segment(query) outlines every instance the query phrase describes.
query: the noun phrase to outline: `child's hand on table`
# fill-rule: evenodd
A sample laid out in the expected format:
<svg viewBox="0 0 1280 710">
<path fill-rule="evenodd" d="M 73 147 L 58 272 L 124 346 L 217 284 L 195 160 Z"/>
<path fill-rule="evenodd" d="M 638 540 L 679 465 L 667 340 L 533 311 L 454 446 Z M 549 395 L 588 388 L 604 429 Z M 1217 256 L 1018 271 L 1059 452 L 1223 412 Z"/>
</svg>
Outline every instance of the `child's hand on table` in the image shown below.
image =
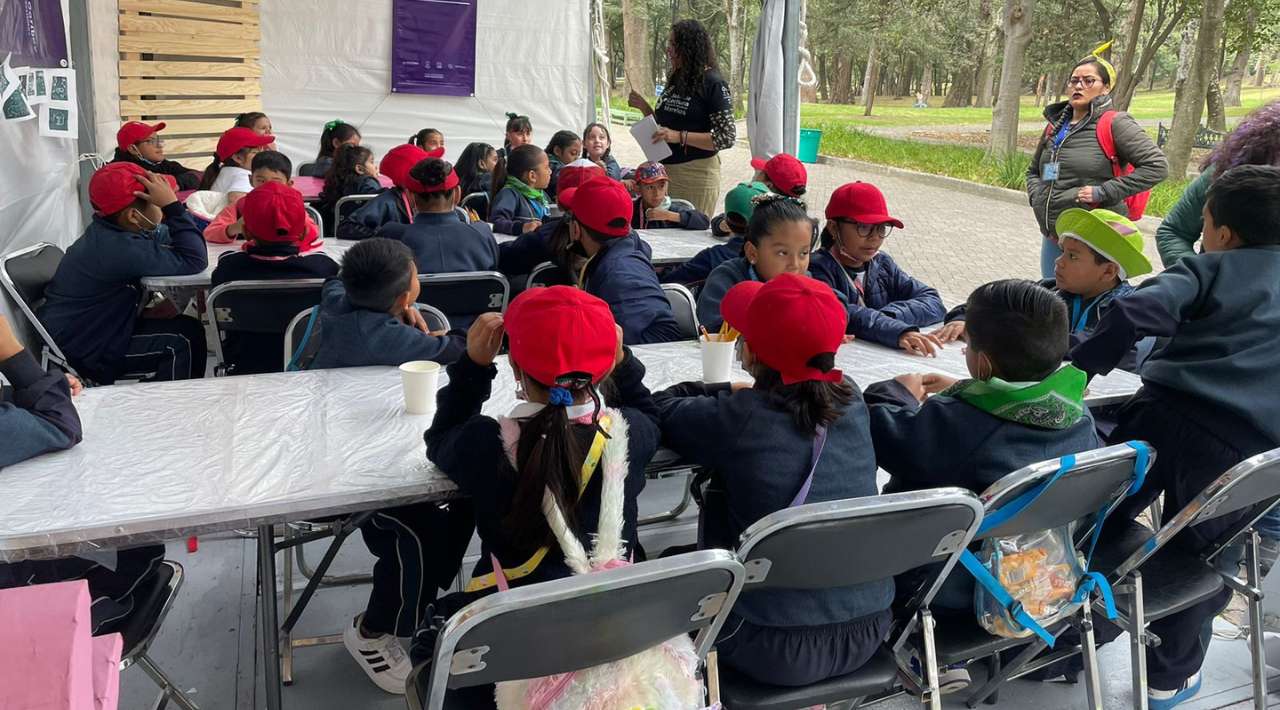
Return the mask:
<svg viewBox="0 0 1280 710">
<path fill-rule="evenodd" d="M 656 207 L 650 208 L 646 211 L 646 221 L 679 222 L 680 218 L 676 212 Z"/>
<path fill-rule="evenodd" d="M 893 379 L 904 387 L 918 401 L 923 402 L 927 395 L 923 382 L 925 376 L 919 373 L 910 373 L 897 376 Z"/>
<path fill-rule="evenodd" d="M 943 345 L 935 335 L 921 333 L 917 331 L 909 331 L 902 334 L 898 342 L 899 348 L 913 354 L 928 357 L 934 357 Z"/>
<path fill-rule="evenodd" d="M 503 318 L 500 313 L 485 313 L 478 317 L 467 332 L 467 355 L 475 364 L 485 367 L 492 364 L 501 346 L 504 333 Z"/>
<path fill-rule="evenodd" d="M 958 340 L 965 340 L 966 336 L 965 325 L 965 321 L 953 321 L 944 325 L 931 333 L 934 336 L 943 344 L 954 342 Z"/>
<path fill-rule="evenodd" d="M 923 375 L 922 384 L 927 394 L 936 394 L 945 390 L 958 382 L 958 379 L 938 373 L 932 373 Z"/>
<path fill-rule="evenodd" d="M 541 220 L 533 220 L 523 224 L 522 229 L 522 233 L 528 233 L 534 231 L 539 228 L 542 224 Z"/>
</svg>

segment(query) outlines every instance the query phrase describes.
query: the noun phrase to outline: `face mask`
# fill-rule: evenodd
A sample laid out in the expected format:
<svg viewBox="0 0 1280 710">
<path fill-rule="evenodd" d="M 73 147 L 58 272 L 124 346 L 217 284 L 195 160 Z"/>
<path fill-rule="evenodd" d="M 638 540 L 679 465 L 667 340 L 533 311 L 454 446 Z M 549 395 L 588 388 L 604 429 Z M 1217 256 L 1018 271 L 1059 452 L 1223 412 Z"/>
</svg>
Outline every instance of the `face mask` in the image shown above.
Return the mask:
<svg viewBox="0 0 1280 710">
<path fill-rule="evenodd" d="M 657 207 L 663 210 L 669 210 L 673 201 L 669 195 L 664 197 Z"/>
</svg>

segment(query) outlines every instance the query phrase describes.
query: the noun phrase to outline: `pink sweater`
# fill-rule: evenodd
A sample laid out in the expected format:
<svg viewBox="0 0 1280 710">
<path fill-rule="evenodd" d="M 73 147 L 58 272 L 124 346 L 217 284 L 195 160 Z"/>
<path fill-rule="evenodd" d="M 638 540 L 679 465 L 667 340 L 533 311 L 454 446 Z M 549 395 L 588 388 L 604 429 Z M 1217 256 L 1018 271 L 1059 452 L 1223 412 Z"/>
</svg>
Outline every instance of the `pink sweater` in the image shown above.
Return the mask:
<svg viewBox="0 0 1280 710">
<path fill-rule="evenodd" d="M 207 242 L 217 244 L 226 244 L 234 242 L 238 239 L 243 240 L 243 235 L 232 237 L 227 234 L 227 227 L 239 220 L 239 201 L 226 206 L 205 229 L 203 235 Z M 306 218 L 307 232 L 307 241 L 314 240 L 318 235 L 319 231 L 309 214 Z"/>
</svg>

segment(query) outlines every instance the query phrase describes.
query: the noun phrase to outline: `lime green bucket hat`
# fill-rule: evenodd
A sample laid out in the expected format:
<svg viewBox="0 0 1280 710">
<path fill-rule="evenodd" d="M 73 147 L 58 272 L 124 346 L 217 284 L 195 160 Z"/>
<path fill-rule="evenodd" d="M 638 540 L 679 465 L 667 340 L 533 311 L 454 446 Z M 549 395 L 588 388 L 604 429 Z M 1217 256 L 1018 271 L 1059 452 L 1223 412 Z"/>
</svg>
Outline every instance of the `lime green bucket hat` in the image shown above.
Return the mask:
<svg viewBox="0 0 1280 710">
<path fill-rule="evenodd" d="M 1121 280 L 1152 272 L 1152 265 L 1143 252 L 1143 236 L 1137 225 L 1126 217 L 1108 210 L 1096 209 L 1089 211 L 1078 208 L 1069 208 L 1061 213 L 1056 221 L 1055 232 L 1062 238 L 1074 238 L 1084 243 L 1107 259 L 1119 266 Z"/>
<path fill-rule="evenodd" d="M 754 182 L 750 183 L 740 183 L 725 195 L 725 213 L 738 215 L 748 222 L 751 218 L 754 208 L 753 199 L 759 196 L 769 194 L 768 188 L 762 182 Z"/>
</svg>

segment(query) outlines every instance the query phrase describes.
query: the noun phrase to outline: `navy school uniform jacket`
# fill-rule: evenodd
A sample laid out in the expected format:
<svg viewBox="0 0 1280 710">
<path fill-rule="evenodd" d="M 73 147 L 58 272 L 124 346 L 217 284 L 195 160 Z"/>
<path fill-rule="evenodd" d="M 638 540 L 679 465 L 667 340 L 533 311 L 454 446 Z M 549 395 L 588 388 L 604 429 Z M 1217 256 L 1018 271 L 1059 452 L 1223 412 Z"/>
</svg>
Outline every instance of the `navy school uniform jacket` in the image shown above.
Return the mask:
<svg viewBox="0 0 1280 710">
<path fill-rule="evenodd" d="M 666 272 L 660 280 L 664 283 L 678 283 L 686 285 L 699 285 L 708 279 L 712 271 L 725 262 L 742 256 L 745 239 L 742 235 L 734 235 L 725 243 L 709 247 L 699 252 L 690 260 Z"/>
<path fill-rule="evenodd" d="M 174 202 L 163 209 L 162 229 L 147 234 L 128 232 L 102 217 L 95 217 L 84 233 L 67 251 L 46 291 L 46 301 L 37 315 L 78 372 L 97 382 L 110 385 L 120 373 L 137 318 L 144 290 L 139 282 L 142 277 L 197 274 L 208 266 L 207 246 L 182 202 Z"/>
<path fill-rule="evenodd" d="M 718 331 L 723 321 L 720 309 L 720 304 L 727 291 L 738 283 L 749 280 L 760 280 L 754 269 L 744 256 L 738 256 L 721 263 L 710 272 L 698 294 L 696 306 L 696 312 L 699 324 L 705 327 L 712 332 Z"/>
<path fill-rule="evenodd" d="M 522 234 L 515 239 L 499 244 L 498 270 L 509 278 L 530 274 L 534 268 L 545 262 L 554 261 L 554 256 L 551 245 L 552 237 L 563 221 L 563 217 L 548 218 L 537 230 Z"/>
<path fill-rule="evenodd" d="M 335 232 L 338 239 L 355 240 L 371 238 L 386 224 L 409 224 L 412 220 L 403 190 L 397 187 L 382 189 L 376 197 L 360 205 L 340 222 Z M 332 211 L 322 214 L 326 222 L 332 221 Z"/>
<path fill-rule="evenodd" d="M 544 219 L 545 215 L 540 218 L 531 201 L 508 187 L 504 187 L 493 197 L 489 212 L 489 222 L 493 223 L 493 228 L 497 233 L 515 235 L 521 235 L 524 224 L 530 221 Z"/>
<path fill-rule="evenodd" d="M 332 278 L 324 287 L 319 316 L 320 340 L 316 355 L 309 369 L 319 369 L 381 365 L 396 366 L 410 361 L 427 360 L 448 364 L 458 359 L 466 350 L 465 338 L 459 330 L 443 336 L 430 335 L 404 323 L 392 315 L 355 306 L 347 298 L 343 282 Z"/>
<path fill-rule="evenodd" d="M 710 228 L 710 221 L 705 214 L 690 206 L 674 203 L 668 208 L 679 215 L 679 222 L 652 220 L 646 220 L 645 215 L 647 211 L 641 199 L 638 197 L 633 200 L 633 212 L 631 222 L 632 227 L 636 229 L 663 229 L 676 228 L 688 230 L 705 230 Z"/>
<path fill-rule="evenodd" d="M 854 285 L 852 276 L 825 248 L 812 253 L 809 268 L 812 277 L 828 284 L 847 306 L 849 318 L 848 332 L 856 337 L 897 349 L 899 340 L 906 331 L 918 331 L 920 327 L 942 321 L 946 314 L 941 298 L 936 290 L 913 278 L 900 268 L 888 254 L 880 251 L 867 265 L 861 294 Z"/>
<path fill-rule="evenodd" d="M 585 278 L 580 287 L 608 303 L 616 321 L 623 329 L 625 343 L 631 345 L 668 342 L 679 340 L 681 335 L 670 305 L 662 289 L 650 260 L 651 248 L 633 231 L 626 236 L 605 240 L 601 251 L 591 258 L 585 270 Z"/>
<path fill-rule="evenodd" d="M 1276 348 L 1276 335 L 1280 328 L 1280 244 L 1201 254 L 1180 260 L 1112 305 L 1099 321 L 1090 337 L 1071 349 L 1069 357 L 1076 366 L 1091 375 L 1106 374 L 1118 365 L 1140 337 L 1165 338 L 1141 367 L 1143 387 L 1173 403 L 1182 414 L 1229 442 L 1243 437 L 1239 429 L 1248 429 L 1252 435 L 1244 438 L 1269 441 L 1272 448 L 1280 444 L 1280 400 L 1275 394 L 1280 385 L 1280 348 Z"/>
<path fill-rule="evenodd" d="M 751 388 L 733 392 L 728 384 L 684 383 L 654 394 L 660 412 L 664 443 L 689 463 L 719 471 L 727 496 L 729 530 L 706 531 L 711 540 L 736 540 L 747 527 L 769 514 L 788 507 L 808 475 L 812 462 L 814 431 L 802 431 L 772 393 Z M 776 590 L 742 593 L 733 612 L 754 624 L 777 627 L 808 627 L 846 622 L 889 608 L 894 595 L 894 581 L 887 579 L 831 590 Z M 876 495 L 876 464 L 868 428 L 867 409 L 859 392 L 843 414 L 831 425 L 806 501 L 810 503 Z M 708 516 L 704 524 L 720 524 L 715 516 Z"/>
<path fill-rule="evenodd" d="M 1070 346 L 1074 347 L 1089 337 L 1101 318 L 1113 305 L 1116 299 L 1123 298 L 1134 292 L 1135 288 L 1125 281 L 1121 281 L 1115 288 L 1087 302 L 1079 296 L 1058 289 L 1054 278 L 1040 281 L 1041 286 L 1053 291 L 1067 304 L 1070 321 Z M 1130 349 L 1117 367 L 1130 372 L 1137 372 L 1139 367 L 1139 351 L 1148 349 L 1136 347 Z M 948 312 L 944 322 L 965 321 L 967 304 L 960 304 Z"/>
<path fill-rule="evenodd" d="M 384 190 L 377 178 L 366 175 L 347 180 L 336 186 L 336 190 L 332 192 L 324 190 L 313 205 L 320 212 L 323 218 L 325 238 L 331 238 L 335 235 L 337 223 L 345 221 L 359 209 L 360 205 L 355 203 L 345 203 L 341 210 L 341 219 L 335 221 L 334 214 L 334 207 L 340 198 L 353 195 L 380 194 Z"/>
<path fill-rule="evenodd" d="M 555 539 L 537 540 L 515 538 L 504 524 L 515 495 L 516 474 L 507 459 L 497 420 L 481 414 L 481 408 L 489 397 L 497 369 L 493 364 L 481 368 L 464 354 L 448 368 L 448 383 L 438 394 L 436 415 L 425 437 L 428 458 L 456 483 L 463 494 L 471 498 L 482 547 L 474 575 L 491 573 L 490 553 L 496 556 L 505 569 L 524 564 L 542 544 L 550 545 L 547 555 L 531 575 L 510 581 L 515 586 L 566 577 L 571 574 Z M 617 394 L 608 402 L 626 419 L 628 426 L 628 469 L 625 486 L 623 535 L 629 556 L 637 544 L 638 498 L 645 485 L 645 468 L 658 448 L 660 437 L 656 407 L 643 381 L 645 366 L 626 348 L 624 358 L 610 377 Z M 598 468 L 580 497 L 577 509 L 577 536 L 587 550 L 592 549 L 592 535 L 598 527 L 602 475 Z M 586 425 L 573 425 L 573 432 L 584 452 L 588 449 L 596 429 Z"/>
<path fill-rule="evenodd" d="M 0 439 L 5 442 L 0 448 L 0 469 L 48 452 L 66 449 L 81 441 L 82 436 L 81 423 L 71 400 L 69 386 L 64 375 L 60 371 L 44 372 L 29 351 L 23 350 L 0 363 L 0 372 L 13 386 L 0 391 Z"/>
<path fill-rule="evenodd" d="M 324 279 L 335 277 L 339 270 L 339 265 L 326 255 L 319 253 L 276 260 L 256 258 L 251 254 L 242 251 L 224 255 L 218 262 L 211 276 L 211 289 L 228 282 L 252 280 Z M 283 355 L 284 333 L 270 333 L 228 332 L 222 344 L 224 357 L 230 368 L 230 374 L 257 374 L 283 371 Z"/>
<path fill-rule="evenodd" d="M 195 190 L 201 181 L 202 175 L 176 161 L 168 160 L 157 162 L 148 161 L 132 154 L 127 151 L 117 148 L 111 162 L 115 163 L 124 162 L 136 164 L 148 171 L 159 174 L 170 175 L 174 177 L 179 190 Z"/>
<path fill-rule="evenodd" d="M 456 212 L 438 213 L 420 213 L 414 216 L 413 223 L 402 228 L 397 225 L 381 230 L 380 235 L 398 239 L 413 251 L 419 274 L 485 271 L 498 270 L 498 245 L 489 226 L 483 222 L 467 223 L 461 221 Z"/>
</svg>

